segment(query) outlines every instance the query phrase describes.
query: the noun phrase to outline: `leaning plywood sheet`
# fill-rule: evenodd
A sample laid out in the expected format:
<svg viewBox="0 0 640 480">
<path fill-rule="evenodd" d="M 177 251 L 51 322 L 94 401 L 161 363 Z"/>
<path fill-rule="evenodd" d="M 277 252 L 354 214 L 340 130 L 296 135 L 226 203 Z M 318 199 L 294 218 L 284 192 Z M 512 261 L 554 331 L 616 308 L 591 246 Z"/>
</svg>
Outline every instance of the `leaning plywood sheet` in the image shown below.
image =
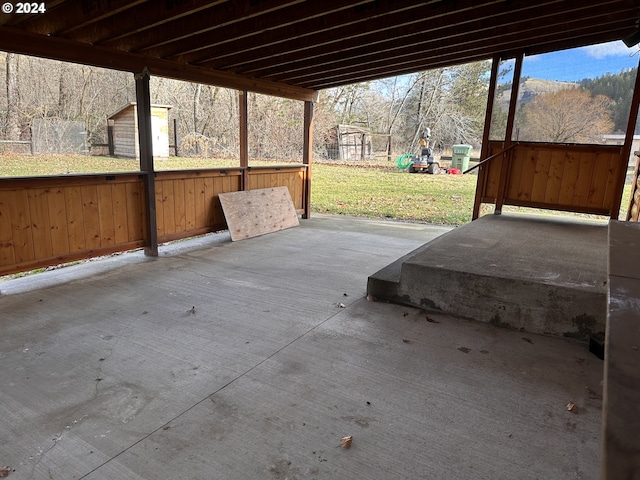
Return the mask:
<svg viewBox="0 0 640 480">
<path fill-rule="evenodd" d="M 245 239 L 297 226 L 299 222 L 288 188 L 280 187 L 225 193 L 220 193 L 219 197 L 231 236 L 232 241 Z"/>
</svg>

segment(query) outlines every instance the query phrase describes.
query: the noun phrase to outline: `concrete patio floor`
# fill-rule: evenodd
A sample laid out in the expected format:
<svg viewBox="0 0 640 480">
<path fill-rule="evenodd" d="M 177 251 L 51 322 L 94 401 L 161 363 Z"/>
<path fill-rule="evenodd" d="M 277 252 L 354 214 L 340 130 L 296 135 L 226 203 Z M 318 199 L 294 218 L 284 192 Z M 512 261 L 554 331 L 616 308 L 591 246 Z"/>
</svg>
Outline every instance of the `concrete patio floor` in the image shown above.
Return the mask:
<svg viewBox="0 0 640 480">
<path fill-rule="evenodd" d="M 12 467 L 8 479 L 88 479 L 92 480 L 137 479 L 595 479 L 599 476 L 602 362 L 588 352 L 584 344 L 507 329 L 397 305 L 366 301 L 367 276 L 449 229 L 444 227 L 318 215 L 299 227 L 235 243 L 224 233 L 167 246 L 155 260 L 136 252 L 0 284 L 0 464 Z M 340 437 L 353 435 L 352 448 L 340 448 Z M 578 406 L 576 413 L 566 410 L 568 401 Z"/>
</svg>

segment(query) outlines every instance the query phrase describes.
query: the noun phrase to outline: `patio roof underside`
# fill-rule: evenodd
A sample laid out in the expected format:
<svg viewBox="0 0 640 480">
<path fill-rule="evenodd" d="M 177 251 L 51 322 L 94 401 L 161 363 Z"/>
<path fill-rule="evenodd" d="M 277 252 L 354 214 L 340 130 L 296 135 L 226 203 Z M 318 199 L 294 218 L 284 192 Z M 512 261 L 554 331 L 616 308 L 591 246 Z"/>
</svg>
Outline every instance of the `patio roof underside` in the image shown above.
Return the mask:
<svg viewBox="0 0 640 480">
<path fill-rule="evenodd" d="M 20 53 L 134 72 L 147 67 L 151 74 L 302 100 L 314 100 L 316 90 L 501 56 L 507 58 L 521 52 L 528 55 L 626 38 L 636 31 L 640 10 L 637 0 L 552 0 L 544 1 L 518 0 L 435 0 L 420 2 L 409 0 L 337 0 L 330 2 L 295 0 L 186 0 L 182 1 L 128 0 L 93 1 L 51 0 L 46 2 L 46 12 L 33 14 L 1 14 L 0 19 L 0 49 Z"/>
</svg>

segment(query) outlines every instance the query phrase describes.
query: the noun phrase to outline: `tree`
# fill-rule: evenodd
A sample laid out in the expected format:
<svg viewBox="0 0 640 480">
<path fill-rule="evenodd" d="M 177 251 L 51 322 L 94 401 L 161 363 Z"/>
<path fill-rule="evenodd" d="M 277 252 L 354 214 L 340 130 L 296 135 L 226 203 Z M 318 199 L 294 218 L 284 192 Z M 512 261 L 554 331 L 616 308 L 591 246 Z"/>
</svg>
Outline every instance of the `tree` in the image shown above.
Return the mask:
<svg viewBox="0 0 640 480">
<path fill-rule="evenodd" d="M 18 78 L 18 56 L 13 53 L 7 53 L 5 61 L 6 65 L 6 87 L 7 105 L 6 114 L 5 135 L 8 140 L 18 140 L 20 137 L 20 129 L 19 106 L 20 100 Z"/>
<path fill-rule="evenodd" d="M 637 68 L 623 71 L 617 74 L 612 74 L 608 73 L 600 77 L 592 79 L 585 79 L 580 82 L 580 86 L 591 92 L 592 95 L 604 95 L 613 100 L 610 106 L 611 117 L 615 124 L 614 129 L 617 132 L 625 132 L 627 127 L 628 118 L 630 110 L 636 76 L 637 72 Z M 640 124 L 636 127 L 640 129 Z"/>
<path fill-rule="evenodd" d="M 602 95 L 593 96 L 587 91 L 577 88 L 570 88 L 551 93 L 541 94 L 522 107 L 522 121 L 519 138 L 523 140 L 564 143 L 599 143 L 601 134 L 611 133 L 614 125 L 609 114 L 610 99 Z"/>
</svg>

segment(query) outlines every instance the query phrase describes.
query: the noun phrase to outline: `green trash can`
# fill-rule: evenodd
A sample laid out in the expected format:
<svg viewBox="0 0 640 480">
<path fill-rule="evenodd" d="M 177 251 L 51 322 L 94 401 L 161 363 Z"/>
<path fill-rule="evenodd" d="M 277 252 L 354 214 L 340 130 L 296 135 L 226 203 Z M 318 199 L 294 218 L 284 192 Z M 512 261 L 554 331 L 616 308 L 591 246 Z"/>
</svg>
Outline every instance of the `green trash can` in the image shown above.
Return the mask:
<svg viewBox="0 0 640 480">
<path fill-rule="evenodd" d="M 464 144 L 452 145 L 452 155 L 451 168 L 456 168 L 462 171 L 466 171 L 469 167 L 470 155 L 473 146 Z"/>
</svg>

